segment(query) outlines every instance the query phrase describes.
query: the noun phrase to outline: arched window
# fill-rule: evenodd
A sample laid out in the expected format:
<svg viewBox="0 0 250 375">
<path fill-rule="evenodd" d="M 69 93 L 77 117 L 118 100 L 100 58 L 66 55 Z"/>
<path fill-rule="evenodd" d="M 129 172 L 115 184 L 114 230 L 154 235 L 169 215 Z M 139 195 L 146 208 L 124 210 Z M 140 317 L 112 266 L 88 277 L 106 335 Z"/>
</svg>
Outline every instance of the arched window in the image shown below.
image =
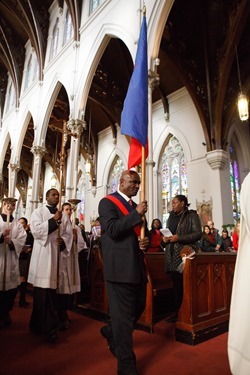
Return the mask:
<svg viewBox="0 0 250 375">
<path fill-rule="evenodd" d="M 34 67 L 33 68 L 33 76 L 32 81 L 34 81 L 37 77 L 38 79 L 38 72 L 39 74 L 38 68 L 39 70 L 38 63 L 38 62 L 36 54 L 34 54 L 33 63 Z"/>
<path fill-rule="evenodd" d="M 31 74 L 32 57 L 32 56 L 31 54 L 28 62 L 25 76 L 24 91 L 28 88 L 30 80 Z"/>
<path fill-rule="evenodd" d="M 109 180 L 108 187 L 109 193 L 112 193 L 116 191 L 118 187 L 119 183 L 120 177 L 125 168 L 123 161 L 117 155 L 112 166 Z"/>
<path fill-rule="evenodd" d="M 59 19 L 57 18 L 53 31 L 52 38 L 51 48 L 50 53 L 50 60 L 54 57 L 56 56 L 58 46 L 59 30 Z"/>
<path fill-rule="evenodd" d="M 232 200 L 233 212 L 233 216 L 236 221 L 240 219 L 240 192 L 239 171 L 237 157 L 234 149 L 231 145 L 230 148 L 230 178 L 231 188 Z"/>
<path fill-rule="evenodd" d="M 187 176 L 187 169 L 185 161 L 184 153 L 182 147 L 180 143 L 176 137 L 172 136 L 164 150 L 162 157 L 161 163 L 162 189 L 162 210 L 163 216 L 162 221 L 165 226 L 171 207 L 171 202 L 172 198 L 178 194 L 182 194 L 187 195 L 188 191 Z"/>
<path fill-rule="evenodd" d="M 93 13 L 100 4 L 101 2 L 101 0 L 90 0 L 90 7 L 89 14 Z"/>
<path fill-rule="evenodd" d="M 71 38 L 73 35 L 73 28 L 71 16 L 69 10 L 67 10 L 65 19 L 64 34 L 63 44 L 67 43 Z"/>
<path fill-rule="evenodd" d="M 6 113 L 8 112 L 12 104 L 12 100 L 13 92 L 12 94 L 13 89 L 13 85 L 11 81 L 6 97 Z"/>
</svg>

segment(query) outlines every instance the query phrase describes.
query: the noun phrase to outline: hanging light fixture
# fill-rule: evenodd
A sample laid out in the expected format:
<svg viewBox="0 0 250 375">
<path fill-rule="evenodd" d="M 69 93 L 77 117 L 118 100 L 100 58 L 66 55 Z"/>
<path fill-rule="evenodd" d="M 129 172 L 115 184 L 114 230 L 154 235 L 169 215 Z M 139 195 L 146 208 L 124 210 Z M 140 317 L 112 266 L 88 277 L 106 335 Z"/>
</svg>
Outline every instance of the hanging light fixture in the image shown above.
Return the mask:
<svg viewBox="0 0 250 375">
<path fill-rule="evenodd" d="M 235 46 L 236 56 L 237 67 L 238 73 L 239 84 L 240 92 L 238 98 L 237 104 L 239 116 L 241 121 L 245 121 L 248 120 L 249 116 L 248 100 L 247 96 L 242 93 L 242 86 L 241 82 L 239 64 L 238 57 L 237 46 Z"/>
<path fill-rule="evenodd" d="M 91 126 L 91 109 L 90 111 L 90 115 L 89 126 L 88 143 L 88 150 L 87 159 L 85 163 L 85 174 L 89 175 L 91 171 L 91 167 L 90 152 L 90 142 Z"/>
</svg>

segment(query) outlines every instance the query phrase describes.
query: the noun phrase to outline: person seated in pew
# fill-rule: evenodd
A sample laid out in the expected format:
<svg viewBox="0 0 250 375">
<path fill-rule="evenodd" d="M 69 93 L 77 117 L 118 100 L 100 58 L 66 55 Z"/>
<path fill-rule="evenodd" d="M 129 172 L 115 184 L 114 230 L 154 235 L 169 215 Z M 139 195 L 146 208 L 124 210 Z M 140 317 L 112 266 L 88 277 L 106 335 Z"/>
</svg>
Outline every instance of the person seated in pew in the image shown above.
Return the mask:
<svg viewBox="0 0 250 375">
<path fill-rule="evenodd" d="M 240 227 L 240 222 L 237 222 L 234 228 L 232 235 L 232 239 L 233 247 L 235 251 L 238 251 L 239 243 Z"/>
<path fill-rule="evenodd" d="M 215 245 L 214 240 L 214 239 L 209 226 L 207 225 L 206 224 L 203 228 L 202 236 L 200 241 L 199 242 L 199 248 L 200 248 L 202 252 L 215 252 L 216 243 Z"/>
<path fill-rule="evenodd" d="M 149 232 L 149 243 L 150 243 L 149 247 L 148 252 L 157 252 L 164 251 L 164 250 L 161 245 L 163 235 L 160 230 L 161 228 L 162 230 L 162 225 L 160 220 L 156 218 L 152 222 L 151 229 Z"/>
<path fill-rule="evenodd" d="M 222 244 L 222 239 L 220 235 L 219 234 L 219 230 L 214 227 L 214 222 L 210 220 L 207 223 L 207 224 L 210 228 L 212 236 L 213 236 L 214 242 L 216 246 L 215 245 L 215 250 L 216 252 L 220 251 L 220 248 Z"/>
<path fill-rule="evenodd" d="M 232 241 L 228 233 L 228 231 L 227 229 L 223 229 L 222 232 L 222 246 L 221 244 L 220 252 L 230 252 L 232 248 Z"/>
</svg>

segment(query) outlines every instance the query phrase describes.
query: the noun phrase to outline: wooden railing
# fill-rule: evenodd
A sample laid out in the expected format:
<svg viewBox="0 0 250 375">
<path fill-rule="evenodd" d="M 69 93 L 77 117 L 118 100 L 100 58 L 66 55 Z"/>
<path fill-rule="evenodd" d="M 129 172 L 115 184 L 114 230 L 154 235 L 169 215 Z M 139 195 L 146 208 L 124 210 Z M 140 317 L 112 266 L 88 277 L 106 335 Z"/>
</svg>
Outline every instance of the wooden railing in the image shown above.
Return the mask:
<svg viewBox="0 0 250 375">
<path fill-rule="evenodd" d="M 228 327 L 232 287 L 236 257 L 236 253 L 198 253 L 193 260 L 187 260 L 183 274 L 184 280 L 184 293 L 182 306 L 179 311 L 175 335 L 177 340 L 192 345 L 199 343 L 227 331 Z"/>
</svg>

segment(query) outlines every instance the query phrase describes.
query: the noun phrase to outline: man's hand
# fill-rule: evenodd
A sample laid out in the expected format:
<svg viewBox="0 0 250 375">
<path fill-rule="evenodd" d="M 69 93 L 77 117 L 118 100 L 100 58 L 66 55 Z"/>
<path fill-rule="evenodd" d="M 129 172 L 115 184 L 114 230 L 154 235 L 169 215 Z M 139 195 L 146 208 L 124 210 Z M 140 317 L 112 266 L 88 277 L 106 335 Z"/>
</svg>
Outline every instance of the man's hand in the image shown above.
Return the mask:
<svg viewBox="0 0 250 375">
<path fill-rule="evenodd" d="M 147 237 L 144 238 L 139 240 L 139 246 L 140 250 L 144 251 L 148 248 L 149 244 L 149 238 Z"/>
<path fill-rule="evenodd" d="M 61 246 L 62 242 L 63 244 L 63 239 L 60 237 L 58 237 L 57 240 L 57 245 L 60 246 Z"/>
<path fill-rule="evenodd" d="M 136 209 L 141 216 L 143 216 L 147 211 L 148 206 L 147 205 L 147 201 L 143 201 L 141 202 L 137 205 Z"/>
<path fill-rule="evenodd" d="M 4 234 L 3 232 L 4 237 L 8 237 L 10 233 L 10 229 L 5 229 Z"/>
<path fill-rule="evenodd" d="M 62 211 L 60 211 L 58 210 L 55 214 L 53 218 L 54 218 L 55 221 L 61 221 L 62 215 Z"/>
<path fill-rule="evenodd" d="M 4 243 L 9 245 L 11 243 L 11 239 L 10 236 L 4 236 Z"/>
</svg>

